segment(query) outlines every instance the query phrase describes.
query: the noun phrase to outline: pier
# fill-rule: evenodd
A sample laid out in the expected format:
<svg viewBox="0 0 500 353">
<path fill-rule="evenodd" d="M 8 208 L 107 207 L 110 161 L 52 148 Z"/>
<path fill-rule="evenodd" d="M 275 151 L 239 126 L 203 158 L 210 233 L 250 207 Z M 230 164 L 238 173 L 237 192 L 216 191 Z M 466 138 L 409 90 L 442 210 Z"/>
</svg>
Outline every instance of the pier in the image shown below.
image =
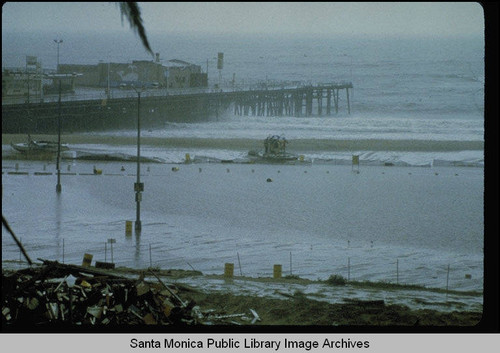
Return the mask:
<svg viewBox="0 0 500 353">
<path fill-rule="evenodd" d="M 163 127 L 166 122 L 197 122 L 218 119 L 227 111 L 232 111 L 235 115 L 246 116 L 286 116 L 305 117 L 338 114 L 341 109 L 351 112 L 349 90 L 354 86 L 349 82 L 327 84 L 269 87 L 265 86 L 223 89 L 199 88 L 179 91 L 161 89 L 146 91 L 141 95 L 141 123 L 145 129 Z M 85 95 L 79 94 L 64 95 L 60 103 L 63 132 L 98 131 L 113 129 L 136 129 L 137 95 L 132 91 L 114 91 L 111 96 L 105 95 L 102 90 L 94 90 Z M 4 99 L 2 106 L 2 133 L 55 133 L 57 129 L 57 121 L 59 106 L 57 95 L 43 97 L 43 101 L 32 99 L 28 102 Z"/>
<path fill-rule="evenodd" d="M 313 103 L 316 102 L 316 111 L 318 116 L 332 114 L 332 107 L 338 114 L 339 108 L 339 90 L 346 90 L 347 111 L 350 115 L 350 108 L 349 89 L 353 87 L 351 82 L 347 83 L 342 83 L 295 88 L 251 91 L 239 92 L 234 92 L 233 96 L 234 106 L 234 111 L 235 115 L 256 116 L 293 116 L 297 117 L 313 115 Z"/>
</svg>

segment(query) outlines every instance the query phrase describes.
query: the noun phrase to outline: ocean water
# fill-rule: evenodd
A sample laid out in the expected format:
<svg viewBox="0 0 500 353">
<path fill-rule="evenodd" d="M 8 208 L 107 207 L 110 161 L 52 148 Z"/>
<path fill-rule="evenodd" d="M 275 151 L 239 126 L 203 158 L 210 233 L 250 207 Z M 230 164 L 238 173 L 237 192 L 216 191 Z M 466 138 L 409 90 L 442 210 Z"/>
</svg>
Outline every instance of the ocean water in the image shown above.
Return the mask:
<svg viewBox="0 0 500 353">
<path fill-rule="evenodd" d="M 286 84 L 316 84 L 347 81 L 352 82 L 354 87 L 350 93 L 351 114 L 347 113 L 347 98 L 342 91 L 339 97 L 339 112 L 319 117 L 236 117 L 230 107 L 222 117 L 201 123 L 166 123 L 163 129 L 144 131 L 144 136 L 166 138 L 208 138 L 213 140 L 213 148 L 209 148 L 208 157 L 223 159 L 227 153 L 241 157 L 245 152 L 235 144 L 224 149 L 226 139 L 252 139 L 256 148 L 260 148 L 265 137 L 276 134 L 283 135 L 290 140 L 289 149 L 315 160 L 346 160 L 346 155 L 359 154 L 362 161 L 383 163 L 388 161 L 408 165 L 453 165 L 484 166 L 484 37 L 447 38 L 433 37 L 422 38 L 340 37 L 336 36 L 300 37 L 289 36 L 164 34 L 152 33 L 150 39 L 155 52 L 159 52 L 162 60 L 177 58 L 200 65 L 209 78 L 209 85 L 220 84 L 225 88 L 238 87 L 265 84 L 270 87 Z M 131 33 L 97 34 L 68 34 L 60 53 L 60 63 L 96 64 L 100 61 L 122 62 L 151 59 Z M 38 56 L 44 67 L 55 67 L 56 57 L 51 36 L 43 33 L 31 34 L 2 32 L 2 67 L 24 66 L 25 53 Z M 224 66 L 219 75 L 216 58 L 218 52 L 224 52 Z M 110 131 L 106 135 L 135 136 L 135 131 Z M 207 150 L 190 150 L 195 155 L 207 156 Z M 299 149 L 294 147 L 293 140 L 304 140 Z M 171 161 L 171 157 L 159 151 L 159 157 Z M 314 140 L 329 141 L 328 147 Z"/>
<path fill-rule="evenodd" d="M 359 154 L 362 163 L 383 163 L 387 162 L 418 166 L 451 165 L 484 166 L 484 41 L 480 38 L 312 38 L 238 36 L 234 37 L 197 37 L 184 35 L 166 36 L 154 35 L 151 40 L 163 57 L 175 57 L 198 64 L 209 73 L 209 85 L 220 83 L 215 58 L 217 52 L 224 52 L 224 68 L 221 73 L 223 87 L 232 87 L 233 73 L 236 87 L 264 84 L 270 87 L 286 84 L 316 84 L 347 81 L 352 82 L 354 87 L 350 92 L 351 114 L 347 110 L 347 98 L 342 91 L 339 97 L 339 112 L 327 116 L 297 117 L 257 117 L 235 116 L 231 107 L 220 118 L 198 123 L 166 123 L 163 129 L 143 131 L 143 136 L 148 137 L 192 139 L 207 138 L 213 141 L 213 148 L 185 151 L 205 157 L 223 159 L 229 154 L 241 159 L 247 151 L 227 139 L 252 139 L 256 148 L 261 148 L 263 139 L 269 135 L 283 135 L 290 141 L 289 150 L 318 161 L 344 161 L 354 154 Z M 111 131 L 103 134 L 118 136 L 135 136 L 135 131 Z M 158 150 L 156 156 L 174 162 L 183 160 Z M 303 140 L 299 147 L 294 146 L 294 140 Z M 134 53 L 125 51 L 122 55 L 132 57 Z M 113 60 L 119 55 L 109 50 Z M 86 55 L 85 61 L 93 61 Z"/>
<path fill-rule="evenodd" d="M 352 81 L 351 114 L 347 113 L 346 97 L 340 96 L 339 113 L 318 117 L 236 117 L 231 109 L 218 118 L 196 123 L 166 123 L 163 128 L 143 131 L 141 155 L 161 159 L 166 164 L 153 164 L 145 174 L 146 189 L 143 196 L 144 228 L 142 237 L 124 237 L 124 222 L 135 218 L 133 163 L 96 163 L 108 174 L 101 177 L 81 175 L 64 177 L 62 196 L 56 198 L 54 176 L 33 176 L 44 167 L 41 162 L 23 162 L 19 167 L 30 175 L 3 175 L 3 212 L 34 255 L 62 260 L 64 237 L 66 261 L 80 263 L 83 252 L 92 252 L 98 260 L 110 259 L 109 249 L 104 254 L 104 244 L 108 238 L 117 238 L 114 261 L 119 265 L 146 267 L 150 265 L 148 247 L 152 246 L 153 264 L 166 268 L 195 268 L 206 273 L 223 273 L 223 262 L 236 262 L 236 254 L 240 254 L 244 274 L 252 276 L 270 275 L 273 263 L 281 262 L 285 271 L 292 255 L 294 274 L 313 279 L 325 278 L 334 273 L 347 277 L 347 264 L 349 260 L 351 279 L 395 281 L 396 262 L 401 270 L 400 282 L 445 288 L 448 264 L 451 268 L 450 289 L 483 290 L 484 48 L 483 38 L 368 38 L 218 37 L 179 35 L 152 35 L 152 45 L 165 58 L 179 58 L 208 68 L 210 85 L 218 82 L 215 56 L 224 51 L 223 85 L 230 85 L 234 72 L 236 85 L 314 84 L 345 81 Z M 133 36 L 68 36 L 61 51 L 61 63 L 96 64 L 99 60 L 121 62 L 147 58 L 141 46 L 127 45 Z M 48 66 L 56 60 L 51 36 L 2 33 L 2 66 L 9 67 L 23 61 L 26 46 Z M 303 155 L 307 163 L 287 166 L 213 163 L 222 160 L 246 161 L 248 148 L 259 149 L 267 135 L 282 134 L 289 140 L 289 151 Z M 118 152 L 134 156 L 134 145 L 106 145 L 106 137 L 135 136 L 136 131 L 105 131 L 102 144 L 71 146 L 81 151 Z M 2 229 L 2 258 L 18 259 L 18 250 Z M 77 173 L 91 172 L 93 162 L 67 161 Z M 195 162 L 173 173 L 170 168 L 183 162 L 187 152 Z M 360 155 L 360 174 L 352 173 L 350 162 L 353 154 Z M 2 170 L 12 170 L 16 161 L 2 161 Z M 202 147 L 195 147 L 198 140 L 206 141 Z M 160 141 L 174 141 L 166 147 Z"/>
</svg>

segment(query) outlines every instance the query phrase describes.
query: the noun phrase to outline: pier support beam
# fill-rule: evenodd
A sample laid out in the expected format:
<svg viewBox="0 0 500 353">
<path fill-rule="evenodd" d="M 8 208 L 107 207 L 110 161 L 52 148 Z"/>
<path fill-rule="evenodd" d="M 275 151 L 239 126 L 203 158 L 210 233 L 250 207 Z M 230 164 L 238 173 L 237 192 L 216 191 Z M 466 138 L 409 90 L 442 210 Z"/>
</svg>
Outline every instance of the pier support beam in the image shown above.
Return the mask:
<svg viewBox="0 0 500 353">
<path fill-rule="evenodd" d="M 346 88 L 347 100 L 348 110 L 348 114 L 350 114 L 350 107 L 349 92 L 349 88 Z"/>
<path fill-rule="evenodd" d="M 328 116 L 331 112 L 331 91 L 329 88 L 327 91 L 327 102 L 326 113 Z"/>
</svg>

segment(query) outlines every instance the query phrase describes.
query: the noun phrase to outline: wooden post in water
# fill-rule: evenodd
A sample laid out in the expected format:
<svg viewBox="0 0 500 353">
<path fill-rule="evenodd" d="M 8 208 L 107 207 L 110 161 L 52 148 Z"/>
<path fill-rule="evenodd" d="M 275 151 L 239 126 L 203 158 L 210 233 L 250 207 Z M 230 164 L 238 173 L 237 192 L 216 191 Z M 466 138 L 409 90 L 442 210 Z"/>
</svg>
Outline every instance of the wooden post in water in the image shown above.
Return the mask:
<svg viewBox="0 0 500 353">
<path fill-rule="evenodd" d="M 311 116 L 312 114 L 313 95 L 313 89 L 311 88 L 307 90 L 306 99 L 306 116 Z"/>
<path fill-rule="evenodd" d="M 111 263 L 114 263 L 113 254 L 113 242 L 115 241 L 111 241 Z"/>
<path fill-rule="evenodd" d="M 339 89 L 337 88 L 338 89 L 334 89 L 334 98 L 335 112 L 336 114 L 338 113 L 338 109 L 339 93 Z"/>
<path fill-rule="evenodd" d="M 242 271 L 240 259 L 238 251 L 237 253 L 238 261 L 240 272 L 240 276 L 242 276 Z"/>
<path fill-rule="evenodd" d="M 396 273 L 397 271 L 396 276 L 397 274 L 396 279 L 396 283 L 399 284 L 399 259 L 397 259 L 396 266 Z"/>
<path fill-rule="evenodd" d="M 152 257 L 151 248 L 151 244 L 149 244 L 149 252 L 150 264 L 150 268 L 152 268 Z"/>
<path fill-rule="evenodd" d="M 318 115 L 320 116 L 322 113 L 322 105 L 323 91 L 322 89 L 318 89 L 317 91 L 318 109 Z"/>
<path fill-rule="evenodd" d="M 279 116 L 283 116 L 284 114 L 285 97 L 285 93 L 281 93 L 279 97 L 279 113 L 278 111 Z"/>
<path fill-rule="evenodd" d="M 327 91 L 327 104 L 326 111 L 327 109 L 326 113 L 328 116 L 331 112 L 331 91 L 329 88 Z"/>
<path fill-rule="evenodd" d="M 446 300 L 448 300 L 448 296 L 449 282 L 450 265 L 448 264 L 447 270 L 446 287 Z"/>
<path fill-rule="evenodd" d="M 349 93 L 349 89 L 350 88 L 346 87 L 347 97 L 348 113 L 349 115 L 350 113 L 350 106 Z"/>
<path fill-rule="evenodd" d="M 348 282 L 350 279 L 350 257 L 348 257 Z"/>
<path fill-rule="evenodd" d="M 224 273 L 224 277 L 228 278 L 232 278 L 234 273 L 234 264 L 232 263 L 225 263 Z"/>
<path fill-rule="evenodd" d="M 216 120 L 218 120 L 219 114 L 219 101 L 218 94 L 215 99 L 217 101 L 215 102 L 216 108 Z"/>
</svg>

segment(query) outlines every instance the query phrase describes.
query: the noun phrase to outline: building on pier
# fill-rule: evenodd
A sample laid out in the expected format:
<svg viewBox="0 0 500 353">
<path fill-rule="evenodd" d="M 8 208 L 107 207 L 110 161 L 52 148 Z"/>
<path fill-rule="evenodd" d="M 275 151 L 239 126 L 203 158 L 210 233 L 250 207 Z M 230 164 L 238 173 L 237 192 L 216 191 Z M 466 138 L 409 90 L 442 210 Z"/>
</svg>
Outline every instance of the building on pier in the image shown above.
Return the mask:
<svg viewBox="0 0 500 353">
<path fill-rule="evenodd" d="M 44 94 L 51 94 L 59 92 L 59 87 L 50 72 L 44 72 L 41 70 L 30 72 L 31 71 L 11 70 L 3 70 L 2 75 L 2 98 L 13 98 L 24 99 L 25 103 L 44 101 Z M 61 93 L 73 93 L 75 89 L 75 81 L 79 75 L 74 73 L 66 75 L 66 78 L 61 83 Z"/>
<path fill-rule="evenodd" d="M 92 87 L 127 88 L 133 86 L 139 87 L 156 88 L 164 87 L 173 88 L 207 87 L 207 74 L 201 72 L 201 66 L 195 65 L 178 59 L 168 60 L 165 64 L 161 63 L 159 52 L 157 53 L 154 61 L 150 60 L 135 60 L 130 63 L 115 63 L 102 61 L 95 65 L 60 64 L 59 73 L 70 73 L 77 72 L 83 74 L 76 81 L 77 86 Z"/>
</svg>

